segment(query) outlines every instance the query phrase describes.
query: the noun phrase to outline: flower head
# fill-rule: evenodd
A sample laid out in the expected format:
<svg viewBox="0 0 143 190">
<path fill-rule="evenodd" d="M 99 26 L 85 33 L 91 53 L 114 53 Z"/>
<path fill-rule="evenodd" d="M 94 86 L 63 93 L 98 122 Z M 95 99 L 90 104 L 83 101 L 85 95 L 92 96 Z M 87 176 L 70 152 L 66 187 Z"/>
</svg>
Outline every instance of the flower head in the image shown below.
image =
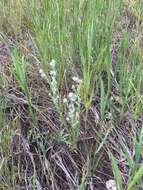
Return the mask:
<svg viewBox="0 0 143 190">
<path fill-rule="evenodd" d="M 64 98 L 63 101 L 64 105 L 65 104 L 68 102 L 67 98 Z"/>
<path fill-rule="evenodd" d="M 51 62 L 50 61 L 50 66 L 52 70 L 55 70 L 56 62 L 53 58 Z"/>
<path fill-rule="evenodd" d="M 82 80 L 75 76 L 71 79 L 74 79 L 72 80 L 79 84 L 82 83 Z"/>
<path fill-rule="evenodd" d="M 41 76 L 41 78 L 46 79 L 46 75 L 44 71 L 42 70 L 44 69 L 40 69 L 39 72 Z"/>
<path fill-rule="evenodd" d="M 75 102 L 77 98 L 77 95 L 75 93 L 71 92 L 68 94 L 68 96 L 69 100 Z"/>
<path fill-rule="evenodd" d="M 56 75 L 56 70 L 51 70 L 50 73 L 50 75 L 55 77 Z"/>
</svg>

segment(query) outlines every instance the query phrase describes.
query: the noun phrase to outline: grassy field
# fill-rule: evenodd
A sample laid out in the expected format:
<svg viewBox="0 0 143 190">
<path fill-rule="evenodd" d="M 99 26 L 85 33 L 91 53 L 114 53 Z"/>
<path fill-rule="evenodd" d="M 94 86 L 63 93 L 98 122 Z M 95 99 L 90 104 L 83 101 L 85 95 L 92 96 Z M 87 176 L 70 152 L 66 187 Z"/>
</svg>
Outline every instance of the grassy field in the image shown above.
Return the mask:
<svg viewBox="0 0 143 190">
<path fill-rule="evenodd" d="M 0 190 L 143 190 L 143 185 L 143 0 L 0 0 L 0 7 Z"/>
</svg>

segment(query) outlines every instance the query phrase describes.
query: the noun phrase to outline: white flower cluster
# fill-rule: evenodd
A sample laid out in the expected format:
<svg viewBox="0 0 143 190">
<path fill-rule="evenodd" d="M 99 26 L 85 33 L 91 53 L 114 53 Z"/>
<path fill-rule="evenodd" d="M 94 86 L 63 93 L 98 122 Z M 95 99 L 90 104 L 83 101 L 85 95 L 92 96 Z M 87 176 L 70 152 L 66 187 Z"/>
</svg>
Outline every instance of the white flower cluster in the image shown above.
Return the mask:
<svg viewBox="0 0 143 190">
<path fill-rule="evenodd" d="M 52 94 L 52 99 L 56 107 L 57 105 L 58 107 L 59 98 L 59 94 L 58 85 L 56 77 L 57 77 L 56 64 L 55 60 L 52 60 L 50 63 L 50 77 L 51 75 L 50 87 Z"/>
<path fill-rule="evenodd" d="M 82 82 L 82 80 L 77 77 L 73 77 L 74 85 L 72 85 L 72 92 L 69 93 L 67 97 L 63 99 L 64 106 L 66 115 L 66 121 L 70 124 L 71 128 L 70 141 L 72 144 L 76 144 L 77 139 L 79 135 L 80 129 L 80 116 L 79 118 L 80 113 L 80 109 L 81 99 L 79 95 L 80 86 Z M 49 93 L 58 112 L 61 113 L 60 107 L 61 99 L 59 93 L 57 78 L 56 63 L 56 62 L 57 61 L 53 60 L 49 63 L 50 73 L 50 88 L 51 92 Z M 45 73 L 41 68 L 39 72 L 42 78 L 48 80 L 48 79 Z"/>
<path fill-rule="evenodd" d="M 82 80 L 77 77 L 74 77 L 72 78 L 74 82 L 75 81 L 77 84 L 81 84 L 82 82 Z"/>
<path fill-rule="evenodd" d="M 41 76 L 42 79 L 47 79 L 47 77 L 44 71 L 42 70 L 44 69 L 40 69 L 39 72 Z"/>
<path fill-rule="evenodd" d="M 78 138 L 80 127 L 80 117 L 79 119 L 80 109 L 81 99 L 79 95 L 79 88 L 80 84 L 82 81 L 77 77 L 73 77 L 73 80 L 77 83 L 73 86 L 72 87 L 73 91 L 68 94 L 67 98 L 65 98 L 64 97 L 63 102 L 66 106 L 66 111 L 67 111 L 66 117 L 67 123 L 68 121 L 72 128 L 72 140 L 73 138 L 76 142 L 77 137 Z"/>
<path fill-rule="evenodd" d="M 66 106 L 67 110 L 67 115 L 66 120 L 69 121 L 72 126 L 75 126 L 77 123 L 79 119 L 80 105 L 81 100 L 79 96 L 74 92 L 70 92 L 67 97 L 68 98 L 64 98 L 63 101 L 63 102 Z"/>
<path fill-rule="evenodd" d="M 59 94 L 58 85 L 56 77 L 57 77 L 56 65 L 56 61 L 54 60 L 53 60 L 49 63 L 50 69 L 50 76 L 51 78 L 50 83 L 50 87 L 51 93 L 49 93 L 49 97 L 50 95 L 52 99 L 54 104 L 55 104 L 56 107 L 58 107 L 59 98 Z M 48 79 L 43 69 L 40 69 L 39 72 L 40 74 L 42 79 L 47 80 L 48 80 Z"/>
<path fill-rule="evenodd" d="M 82 80 L 77 77 L 74 77 L 72 78 L 75 83 L 76 81 L 76 84 L 74 85 L 72 85 L 73 92 L 70 92 L 67 97 L 68 98 L 65 98 L 63 99 L 63 103 L 66 104 L 67 110 L 67 121 L 69 121 L 73 124 L 76 123 L 78 118 L 75 118 L 79 115 L 80 107 L 81 99 L 79 95 L 79 91 L 78 93 L 80 85 L 82 82 Z"/>
<path fill-rule="evenodd" d="M 106 186 L 107 190 L 117 190 L 116 185 L 116 184 L 115 180 L 111 180 L 113 179 L 109 180 L 106 182 Z"/>
</svg>

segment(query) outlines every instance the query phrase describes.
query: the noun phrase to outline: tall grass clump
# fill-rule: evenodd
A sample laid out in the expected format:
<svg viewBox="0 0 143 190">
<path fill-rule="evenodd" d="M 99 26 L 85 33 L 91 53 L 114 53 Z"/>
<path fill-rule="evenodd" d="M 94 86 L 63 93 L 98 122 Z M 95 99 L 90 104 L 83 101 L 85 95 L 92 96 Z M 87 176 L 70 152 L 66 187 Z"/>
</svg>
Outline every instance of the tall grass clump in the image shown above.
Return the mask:
<svg viewBox="0 0 143 190">
<path fill-rule="evenodd" d="M 57 190 L 62 189 L 78 190 L 95 189 L 133 190 L 141 188 L 142 184 L 143 169 L 142 160 L 143 132 L 142 128 L 143 124 L 143 54 L 142 12 L 143 8 L 141 0 L 42 0 L 1 0 L 0 5 L 0 32 L 1 36 L 0 43 L 0 189 L 36 189 L 40 190 L 45 189 Z"/>
<path fill-rule="evenodd" d="M 109 2 L 101 1 L 88 1 L 67 2 L 69 1 L 62 2 L 57 0 L 55 1 L 43 1 L 43 5 L 37 9 L 36 3 L 29 3 L 34 11 L 32 18 L 29 14 L 28 21 L 29 21 L 28 26 L 32 29 L 33 35 L 33 41 L 38 53 L 42 69 L 44 69 L 48 73 L 49 67 L 47 63 L 52 59 L 56 59 L 58 74 L 57 78 L 59 85 L 63 85 L 66 73 L 72 68 L 74 68 L 78 65 L 81 70 L 81 74 L 83 79 L 83 84 L 81 88 L 81 96 L 87 110 L 89 110 L 93 96 L 99 85 L 103 71 L 107 72 L 108 78 L 108 89 L 106 93 L 110 93 L 112 84 L 111 79 L 112 68 L 111 63 L 111 43 L 113 35 L 113 31 L 119 14 L 122 9 L 122 1 L 116 1 L 116 3 L 113 1 Z M 72 72 L 79 72 L 76 69 Z"/>
</svg>

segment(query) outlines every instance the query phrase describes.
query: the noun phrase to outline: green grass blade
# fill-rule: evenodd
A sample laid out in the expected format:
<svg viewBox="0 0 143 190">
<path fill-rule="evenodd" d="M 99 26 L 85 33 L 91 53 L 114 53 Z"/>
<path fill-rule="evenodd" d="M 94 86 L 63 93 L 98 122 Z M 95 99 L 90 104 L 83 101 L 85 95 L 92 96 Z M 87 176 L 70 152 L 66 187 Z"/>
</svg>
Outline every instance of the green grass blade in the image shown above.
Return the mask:
<svg viewBox="0 0 143 190">
<path fill-rule="evenodd" d="M 122 179 L 121 172 L 119 168 L 116 160 L 112 154 L 111 158 L 112 162 L 112 166 L 113 172 L 115 178 L 117 190 L 122 190 Z"/>
<path fill-rule="evenodd" d="M 134 190 L 135 189 L 135 185 L 137 185 L 137 184 L 139 181 L 139 179 L 140 181 L 143 176 L 143 165 L 141 165 L 141 166 L 132 178 L 131 177 L 129 184 L 128 182 L 127 190 Z"/>
</svg>

